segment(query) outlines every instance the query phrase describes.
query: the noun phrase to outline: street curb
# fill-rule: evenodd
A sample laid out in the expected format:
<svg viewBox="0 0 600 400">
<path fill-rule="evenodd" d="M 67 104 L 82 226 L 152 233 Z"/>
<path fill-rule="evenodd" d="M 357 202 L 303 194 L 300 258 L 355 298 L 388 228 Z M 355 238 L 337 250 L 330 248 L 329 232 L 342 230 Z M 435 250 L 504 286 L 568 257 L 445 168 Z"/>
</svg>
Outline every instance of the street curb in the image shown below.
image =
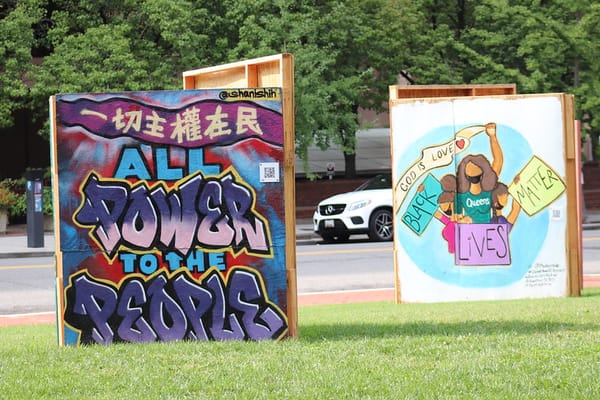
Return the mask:
<svg viewBox="0 0 600 400">
<path fill-rule="evenodd" d="M 589 230 L 600 229 L 600 223 L 585 223 L 587 224 L 583 224 L 582 227 L 583 230 Z"/>
<path fill-rule="evenodd" d="M 296 233 L 296 239 L 299 240 L 320 240 L 321 238 L 320 236 L 315 233 L 311 231 L 311 232 Z"/>
<path fill-rule="evenodd" d="M 0 259 L 15 258 L 24 258 L 47 257 L 52 257 L 55 255 L 55 251 L 40 251 L 36 252 L 8 252 L 0 253 Z"/>
</svg>

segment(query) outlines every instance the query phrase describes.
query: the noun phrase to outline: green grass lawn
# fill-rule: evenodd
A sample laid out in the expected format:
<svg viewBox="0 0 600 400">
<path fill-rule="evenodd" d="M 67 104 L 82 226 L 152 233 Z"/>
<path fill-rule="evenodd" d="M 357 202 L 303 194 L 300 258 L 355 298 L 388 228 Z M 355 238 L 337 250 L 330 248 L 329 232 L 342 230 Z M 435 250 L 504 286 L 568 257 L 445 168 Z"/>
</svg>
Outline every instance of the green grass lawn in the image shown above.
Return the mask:
<svg viewBox="0 0 600 400">
<path fill-rule="evenodd" d="M 0 327 L 0 399 L 11 399 L 273 399 L 600 399 L 600 289 L 586 289 L 580 298 L 434 304 L 413 304 L 373 303 L 304 307 L 299 310 L 300 339 L 277 342 L 185 342 L 58 348 L 55 326 Z"/>
</svg>

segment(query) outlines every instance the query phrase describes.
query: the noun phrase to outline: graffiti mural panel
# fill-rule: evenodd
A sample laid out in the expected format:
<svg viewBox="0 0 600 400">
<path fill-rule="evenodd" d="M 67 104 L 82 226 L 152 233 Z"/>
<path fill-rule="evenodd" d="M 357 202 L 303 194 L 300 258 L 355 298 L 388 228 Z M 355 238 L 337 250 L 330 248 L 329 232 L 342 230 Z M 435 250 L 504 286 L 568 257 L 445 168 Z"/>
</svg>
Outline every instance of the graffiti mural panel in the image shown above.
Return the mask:
<svg viewBox="0 0 600 400">
<path fill-rule="evenodd" d="M 64 344 L 79 344 L 189 340 L 245 340 L 278 339 L 288 335 L 283 164 L 283 130 L 281 88 L 257 88 L 252 89 L 200 90 L 58 95 L 52 98 L 54 159 L 53 166 L 56 179 L 59 223 L 57 268 L 60 341 Z"/>
<path fill-rule="evenodd" d="M 568 295 L 569 263 L 566 240 L 568 221 L 566 149 L 571 139 L 565 135 L 564 99 L 559 95 L 532 95 L 524 96 L 407 100 L 392 102 L 391 110 L 395 224 L 395 261 L 398 297 L 403 302 L 421 302 L 561 296 Z"/>
</svg>

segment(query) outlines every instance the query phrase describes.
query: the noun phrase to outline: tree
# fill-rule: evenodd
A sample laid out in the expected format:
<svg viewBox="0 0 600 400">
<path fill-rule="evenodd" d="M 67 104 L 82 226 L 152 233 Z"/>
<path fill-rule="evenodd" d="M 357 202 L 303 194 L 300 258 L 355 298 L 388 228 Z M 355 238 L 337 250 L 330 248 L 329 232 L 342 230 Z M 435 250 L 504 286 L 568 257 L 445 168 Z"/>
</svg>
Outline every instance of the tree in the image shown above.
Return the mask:
<svg viewBox="0 0 600 400">
<path fill-rule="evenodd" d="M 181 87 L 181 71 L 196 68 L 200 65 L 209 65 L 220 60 L 225 43 L 215 38 L 220 25 L 219 17 L 211 14 L 220 6 L 211 1 L 195 2 L 184 0 L 134 0 L 126 2 L 108 0 L 71 2 L 58 0 L 46 12 L 51 25 L 46 33 L 47 53 L 42 64 L 34 68 L 30 78 L 35 82 L 31 94 L 34 114 L 41 119 L 47 119 L 46 106 L 48 97 L 56 93 L 173 89 Z M 49 130 L 43 129 L 44 134 Z"/>
<path fill-rule="evenodd" d="M 292 0 L 78 0 L 7 0 L 0 7 L 0 127 L 11 127 L 14 111 L 30 106 L 33 120 L 47 121 L 47 98 L 56 93 L 181 88 L 181 71 L 232 61 L 284 52 L 295 55 L 296 133 L 297 155 L 306 160 L 308 146 L 315 144 L 322 148 L 337 144 L 345 154 L 347 175 L 354 175 L 355 132 L 359 127 L 358 111 L 361 107 L 383 111 L 387 103 L 388 86 L 396 83 L 399 75 L 417 84 L 516 83 L 520 93 L 562 91 L 576 94 L 577 114 L 596 141 L 600 133 L 599 30 L 600 5 L 591 0 L 484 0 L 477 2 L 462 0 L 306 0 L 301 2 Z M 33 58 L 44 58 L 41 66 L 32 65 Z"/>
<path fill-rule="evenodd" d="M 283 52 L 293 53 L 295 57 L 296 150 L 302 160 L 306 160 L 308 146 L 315 144 L 324 149 L 335 143 L 344 152 L 346 176 L 355 176 L 355 133 L 359 129 L 358 114 L 359 107 L 382 109 L 387 100 L 388 86 L 395 83 L 398 75 L 408 63 L 399 61 L 400 54 L 406 54 L 407 48 L 402 46 L 415 32 L 412 14 L 401 13 L 402 5 L 409 9 L 410 1 L 351 0 L 345 2 L 333 1 L 308 1 L 300 3 L 290 0 L 257 0 L 250 2 L 241 2 L 230 0 L 227 7 L 233 23 L 240 27 L 237 44 L 230 54 L 230 58 L 248 58 Z M 382 34 L 381 28 L 393 24 L 395 36 Z M 381 5 L 396 12 L 393 16 L 383 11 Z"/>
<path fill-rule="evenodd" d="M 28 99 L 27 81 L 23 78 L 31 66 L 31 52 L 35 42 L 33 24 L 41 17 L 42 11 L 37 1 L 5 2 L 0 11 L 0 128 L 12 126 L 14 122 L 13 117 L 15 111 L 26 107 Z"/>
<path fill-rule="evenodd" d="M 600 132 L 598 67 L 597 62 L 600 52 L 598 24 L 600 5 L 590 0 L 574 1 L 564 0 L 485 0 L 463 8 L 464 1 L 422 0 L 420 8 L 426 11 L 430 32 L 423 32 L 424 36 L 431 38 L 431 48 L 411 71 L 424 83 L 516 83 L 519 93 L 567 92 L 576 95 L 577 115 L 583 122 L 584 133 L 591 133 L 595 143 Z M 446 66 L 440 70 L 439 62 Z"/>
<path fill-rule="evenodd" d="M 600 57 L 600 28 L 597 23 L 600 18 L 600 4 L 591 3 L 584 11 L 576 15 L 576 29 L 573 36 L 578 45 L 577 47 L 579 56 L 577 67 L 574 71 L 574 93 L 577 100 L 578 115 L 582 121 L 583 134 L 590 134 L 596 146 L 596 159 L 600 159 L 599 143 L 600 129 L 600 65 L 598 61 Z"/>
</svg>

